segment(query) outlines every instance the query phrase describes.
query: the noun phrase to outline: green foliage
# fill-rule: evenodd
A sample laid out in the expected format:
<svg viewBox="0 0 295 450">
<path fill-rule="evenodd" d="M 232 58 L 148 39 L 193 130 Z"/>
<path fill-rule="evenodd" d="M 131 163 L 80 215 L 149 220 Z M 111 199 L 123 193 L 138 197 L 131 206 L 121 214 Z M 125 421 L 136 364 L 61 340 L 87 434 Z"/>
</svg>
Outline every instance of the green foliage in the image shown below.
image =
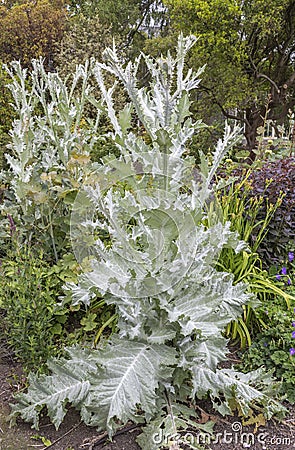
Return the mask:
<svg viewBox="0 0 295 450">
<path fill-rule="evenodd" d="M 55 60 L 60 74 L 68 75 L 74 73 L 77 65 L 83 64 L 92 57 L 93 57 L 100 61 L 102 52 L 106 46 L 111 46 L 114 37 L 118 41 L 118 36 L 112 35 L 109 28 L 103 25 L 102 24 L 98 15 L 88 17 L 80 13 L 80 14 L 73 17 L 68 20 L 67 30 L 57 48 L 57 54 Z"/>
<path fill-rule="evenodd" d="M 2 325 L 6 340 L 18 359 L 22 362 L 25 371 L 32 370 L 41 370 L 49 356 L 60 354 L 62 347 L 62 330 L 66 317 L 56 309 L 56 298 L 61 292 L 61 281 L 50 276 L 51 269 L 44 259 L 42 253 L 36 255 L 29 249 L 19 249 L 19 251 L 10 254 L 8 259 L 2 260 L 1 269 L 0 294 L 0 306 L 2 313 Z"/>
<path fill-rule="evenodd" d="M 62 287 L 64 283 L 76 281 L 80 268 L 72 254 L 66 254 L 57 264 L 52 266 L 46 261 L 43 252 L 37 253 L 31 249 L 19 245 L 14 238 L 10 249 L 1 261 L 0 302 L 0 308 L 3 319 L 3 330 L 7 342 L 17 358 L 21 361 L 25 371 L 33 370 L 44 371 L 46 360 L 50 357 L 61 354 L 65 345 L 81 342 L 86 342 L 96 344 L 97 340 L 104 334 L 115 330 L 116 318 L 113 308 L 106 306 L 104 300 L 98 298 L 88 310 L 80 306 L 72 307 L 66 299 L 62 302 L 57 301 L 63 294 Z"/>
<path fill-rule="evenodd" d="M 294 339 L 292 336 L 292 320 L 294 324 L 294 313 L 293 309 L 288 309 L 280 297 L 276 297 L 272 301 L 260 308 L 257 312 L 264 320 L 268 327 L 257 335 L 252 345 L 247 352 L 244 353 L 241 365 L 238 367 L 243 371 L 253 370 L 259 367 L 263 366 L 268 370 L 273 370 L 276 378 L 281 381 L 280 395 L 287 398 L 289 402 L 295 403 L 294 386 L 294 381 L 295 369 L 294 356 L 290 355 L 289 351 L 294 345 Z"/>
<path fill-rule="evenodd" d="M 247 91 L 243 93 L 248 84 L 247 76 L 243 75 L 242 67 L 239 65 L 243 50 L 244 43 L 239 40 L 241 14 L 241 10 L 239 5 L 228 0 L 204 0 L 198 3 L 187 0 L 169 0 L 164 2 L 168 6 L 172 22 L 171 25 L 177 30 L 188 31 L 187 27 L 189 23 L 190 31 L 194 31 L 198 38 L 198 42 L 193 51 L 193 57 L 199 60 L 199 64 L 206 64 L 209 68 L 202 81 L 210 92 L 213 87 L 215 95 L 219 98 L 224 95 L 222 103 L 225 109 L 236 105 L 237 100 L 245 96 Z M 219 80 L 219 90 L 215 80 Z"/>
<path fill-rule="evenodd" d="M 294 46 L 295 38 L 294 22 L 295 12 L 294 2 L 290 0 L 260 0 L 233 2 L 229 0 L 164 0 L 164 4 L 168 7 L 170 19 L 170 33 L 173 39 L 179 31 L 195 34 L 199 39 L 190 60 L 190 65 L 206 64 L 208 68 L 202 80 L 202 105 L 204 114 L 208 113 L 214 121 L 220 120 L 221 115 L 238 120 L 245 126 L 245 134 L 248 148 L 252 151 L 256 144 L 257 131 L 262 125 L 267 111 L 267 119 L 272 119 L 276 125 L 282 125 L 287 117 L 289 109 L 293 110 L 295 81 L 292 54 L 289 49 Z"/>
<path fill-rule="evenodd" d="M 96 0 L 92 1 L 86 0 L 81 0 L 77 1 L 67 1 L 73 13 L 78 15 L 82 13 L 85 17 L 90 18 L 97 16 L 104 28 L 109 29 L 112 35 L 120 35 L 125 43 L 126 51 L 130 51 L 128 47 L 134 39 L 134 37 L 140 35 L 141 30 L 140 25 L 144 25 L 144 28 L 151 27 L 150 32 L 152 35 L 152 28 L 156 25 L 160 25 L 163 19 L 164 13 L 161 0 L 130 0 L 126 2 L 122 0 Z"/>
<path fill-rule="evenodd" d="M 99 349 L 88 350 L 78 346 L 67 349 L 67 357 L 48 361 L 51 376 L 30 376 L 28 392 L 17 395 L 18 404 L 13 406 L 12 418 L 18 415 L 38 427 L 38 416 L 44 405 L 57 428 L 63 420 L 68 402 L 81 411 L 82 420 L 86 423 L 108 431 L 110 436 L 130 419 L 140 424 L 144 421 L 165 426 L 164 434 L 171 430 L 171 423 L 184 429 L 183 422 L 190 419 L 181 407 L 209 395 L 216 410 L 225 415 L 236 409 L 245 416 L 253 413 L 253 402 L 262 407 L 266 418 L 285 410 L 271 398 L 276 387 L 261 370 L 246 375 L 232 370 L 218 368 L 218 363 L 226 359 L 227 341 L 223 336 L 224 327 L 241 314 L 242 306 L 255 301 L 242 282 L 234 283 L 234 275 L 216 270 L 215 264 L 223 247 L 229 247 L 239 252 L 246 246 L 230 228 L 230 223 L 217 222 L 211 226 L 203 226 L 207 218 L 206 206 L 213 193 L 210 187 L 218 166 L 229 148 L 239 140 L 238 132 L 226 126 L 223 140 L 219 141 L 212 157 L 211 166 L 203 157 L 200 172 L 196 173 L 193 158 L 184 157 L 187 142 L 204 124 L 191 121 L 189 93 L 199 85 L 199 74 L 191 70 L 184 76 L 184 57 L 195 42 L 194 37 L 184 38 L 180 35 L 175 59 L 170 54 L 155 61 L 145 55 L 141 56 L 152 76 L 149 89 L 138 87 L 137 73 L 140 59 L 123 67 L 114 47 L 105 51 L 106 64 L 95 63 L 94 72 L 114 130 L 113 137 L 121 153 L 118 159 L 107 159 L 98 169 L 95 181 L 84 186 L 73 204 L 72 231 L 74 249 L 78 259 L 88 263 L 88 269 L 78 277 L 78 283 L 67 283 L 66 288 L 74 305 L 91 305 L 100 293 L 107 304 L 116 307 L 118 332 L 104 345 L 101 341 Z M 113 89 L 105 89 L 104 70 L 113 73 L 124 86 L 132 102 L 117 114 L 112 97 Z M 148 138 L 137 132 L 131 119 L 134 111 Z M 154 426 L 146 430 L 147 441 L 152 443 L 152 434 Z"/>
<path fill-rule="evenodd" d="M 89 308 L 79 304 L 72 304 L 70 295 L 62 296 L 62 301 L 56 304 L 58 310 L 60 315 L 68 316 L 68 320 L 65 326 L 64 332 L 65 332 L 68 345 L 74 343 L 85 343 L 86 346 L 92 344 L 95 348 L 99 340 L 108 336 L 116 331 L 117 317 L 113 306 L 107 305 L 103 298 L 97 294 Z M 71 276 L 65 275 L 68 272 L 65 268 L 65 257 L 56 265 L 51 269 L 52 277 L 55 273 L 63 282 L 72 282 L 76 281 L 76 277 L 80 270 L 77 270 L 77 267 L 70 269 L 69 274 Z M 75 259 L 75 266 L 78 266 Z M 72 261 L 73 255 L 70 255 Z"/>
<path fill-rule="evenodd" d="M 64 31 L 67 14 L 62 0 L 51 1 L 45 0 L 41 0 L 36 2 L 17 2 L 13 5 L 4 5 L 1 1 L 0 10 L 0 26 L 1 30 L 0 41 L 0 60 L 7 63 L 13 60 L 20 60 L 23 66 L 30 66 L 32 58 L 45 57 L 46 65 L 49 71 L 53 69 L 53 62 L 55 46 L 61 39 Z"/>
</svg>

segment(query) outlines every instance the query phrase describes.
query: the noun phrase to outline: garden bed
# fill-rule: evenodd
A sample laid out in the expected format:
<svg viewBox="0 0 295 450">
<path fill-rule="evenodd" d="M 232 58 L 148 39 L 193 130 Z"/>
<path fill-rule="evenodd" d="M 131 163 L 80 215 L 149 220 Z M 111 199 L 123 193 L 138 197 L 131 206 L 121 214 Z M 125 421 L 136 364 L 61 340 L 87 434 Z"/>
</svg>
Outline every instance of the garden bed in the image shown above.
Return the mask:
<svg viewBox="0 0 295 450">
<path fill-rule="evenodd" d="M 140 432 L 140 428 L 129 425 L 118 433 L 111 443 L 103 433 L 99 433 L 93 428 L 88 427 L 81 423 L 79 415 L 76 411 L 70 410 L 58 432 L 46 417 L 42 417 L 39 431 L 32 429 L 30 425 L 18 419 L 16 427 L 9 428 L 7 420 L 10 410 L 9 405 L 13 400 L 13 393 L 17 391 L 22 383 L 22 373 L 20 365 L 15 362 L 9 354 L 4 354 L 0 360 L 0 450 L 25 450 L 36 449 L 43 450 L 47 449 L 60 450 L 140 450 L 135 438 Z M 295 446 L 295 406 L 286 405 L 290 412 L 283 422 L 279 423 L 272 420 L 254 432 L 254 426 L 242 426 L 240 417 L 222 417 L 211 409 L 209 403 L 202 401 L 199 405 L 199 411 L 202 421 L 212 420 L 216 422 L 215 429 L 215 443 L 213 437 L 207 448 L 224 450 L 250 448 L 254 450 L 289 450 Z M 193 433 L 188 433 L 187 439 L 192 440 Z M 194 437 L 195 441 L 202 442 L 201 438 Z"/>
<path fill-rule="evenodd" d="M 285 409 L 272 398 L 278 396 L 277 382 L 258 367 L 265 366 L 278 380 L 285 399 L 295 402 L 294 390 L 295 286 L 295 250 L 287 229 L 281 257 L 273 264 L 259 256 L 258 249 L 275 211 L 280 207 L 282 198 L 266 205 L 265 217 L 258 216 L 264 196 L 248 198 L 253 185 L 244 178 L 238 187 L 231 178 L 224 184 L 216 179 L 217 168 L 240 141 L 240 128 L 225 125 L 223 139 L 219 140 L 212 154 L 205 152 L 196 176 L 196 161 L 188 156 L 192 137 L 205 127 L 201 122 L 190 120 L 190 91 L 198 86 L 200 72 L 185 71 L 185 55 L 196 42 L 196 37 L 180 35 L 175 58 L 168 54 L 164 65 L 162 57 L 153 62 L 149 55 L 143 57 L 152 82 L 144 89 L 136 66 L 124 64 L 114 48 L 106 50 L 107 64 L 93 63 L 77 67 L 70 85 L 56 73 L 47 73 L 42 61 L 36 62 L 30 75 L 17 63 L 11 69 L 17 116 L 11 131 L 13 156 L 7 153 L 8 170 L 1 176 L 5 190 L 1 207 L 2 241 L 0 305 L 3 334 L 6 340 L 0 358 L 0 450 L 42 449 L 79 450 L 86 449 L 137 450 L 136 436 L 144 429 L 138 441 L 142 450 L 187 450 L 204 444 L 212 449 L 286 449 L 294 446 L 295 408 L 291 407 L 285 420 L 279 424 L 275 418 L 266 425 L 264 417 L 282 417 Z M 132 103 L 115 112 L 117 82 L 110 89 L 107 80 L 115 74 Z M 239 372 L 230 368 L 235 362 L 227 346 L 228 341 L 250 351 Z M 103 157 L 96 151 L 102 138 L 111 139 L 121 157 Z M 100 136 L 99 122 L 106 113 L 114 131 Z M 10 429 L 7 421 L 14 392 L 16 427 Z M 93 77 L 101 92 L 101 100 L 91 96 Z M 238 411 L 248 418 L 220 416 L 216 411 L 222 414 Z M 39 432 L 21 421 L 20 417 L 36 426 L 40 423 Z M 85 425 L 76 411 L 67 407 L 67 402 L 81 411 Z M 116 433 L 111 443 L 104 429 Z M 61 425 L 58 431 L 49 422 L 46 409 L 54 424 Z M 221 196 L 217 194 L 222 185 L 227 188 Z M 46 361 L 50 373 L 43 374 Z M 25 379 L 30 370 L 38 373 Z M 212 399 L 196 403 L 196 398 Z M 215 424 L 215 437 L 209 434 Z M 178 429 L 181 435 L 170 435 Z M 150 422 L 144 428 L 144 418 Z"/>
</svg>

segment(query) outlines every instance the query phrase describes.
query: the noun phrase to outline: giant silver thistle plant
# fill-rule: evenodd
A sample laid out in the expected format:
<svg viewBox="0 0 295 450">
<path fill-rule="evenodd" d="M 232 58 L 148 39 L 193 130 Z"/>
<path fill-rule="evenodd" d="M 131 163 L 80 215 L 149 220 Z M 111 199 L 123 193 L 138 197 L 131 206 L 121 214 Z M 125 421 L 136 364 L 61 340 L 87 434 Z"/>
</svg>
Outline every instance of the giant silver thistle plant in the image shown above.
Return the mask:
<svg viewBox="0 0 295 450">
<path fill-rule="evenodd" d="M 7 224 L 7 213 L 16 221 L 19 238 L 29 244 L 41 240 L 45 251 L 58 261 L 60 254 L 67 243 L 67 226 L 65 216 L 70 216 L 67 201 L 83 183 L 88 169 L 87 162 L 100 136 L 97 130 L 101 111 L 98 107 L 96 117 L 88 117 L 89 101 L 91 96 L 90 71 L 89 62 L 78 66 L 70 79 L 64 80 L 56 73 L 46 73 L 42 59 L 32 61 L 32 70 L 23 69 L 19 61 L 13 61 L 6 68 L 12 82 L 8 85 L 13 97 L 13 104 L 17 118 L 13 123 L 10 131 L 11 141 L 6 154 L 7 168 L 0 172 L 0 179 L 8 188 L 5 194 L 5 200 L 0 204 L 1 216 L 1 244 L 5 245 L 10 236 Z M 65 218 L 60 226 L 61 217 Z"/>
<path fill-rule="evenodd" d="M 50 376 L 30 375 L 28 393 L 15 395 L 18 403 L 12 406 L 12 417 L 18 415 L 38 427 L 38 414 L 44 405 L 57 428 L 65 417 L 67 401 L 78 408 L 85 423 L 108 431 L 110 437 L 129 420 L 148 423 L 138 441 L 143 449 L 156 450 L 165 447 L 152 437 L 161 427 L 167 435 L 177 433 L 197 423 L 191 420 L 195 410 L 184 405 L 209 395 L 215 408 L 222 414 L 231 414 L 235 408 L 247 416 L 254 402 L 263 405 L 266 418 L 284 410 L 270 396 L 273 384 L 261 370 L 244 375 L 231 369 L 220 369 L 217 364 L 226 359 L 227 341 L 223 336 L 224 327 L 239 316 L 244 304 L 253 300 L 242 283 L 234 284 L 231 274 L 217 271 L 214 265 L 222 248 L 230 245 L 237 253 L 245 246 L 230 229 L 230 223 L 223 225 L 218 221 L 210 227 L 205 228 L 206 204 L 212 194 L 212 178 L 227 150 L 239 140 L 239 130 L 225 127 L 224 139 L 218 142 L 211 166 L 203 158 L 201 171 L 196 175 L 192 159 L 183 156 L 190 139 L 204 124 L 191 121 L 189 92 L 198 87 L 200 72 L 194 73 L 191 69 L 184 75 L 184 59 L 196 38 L 179 36 L 176 58 L 170 54 L 155 61 L 145 54 L 124 66 L 120 61 L 115 48 L 105 50 L 106 64 L 96 63 L 92 67 L 113 129 L 113 137 L 122 154 L 120 158 L 107 160 L 88 181 L 73 205 L 72 230 L 74 250 L 78 259 L 91 259 L 91 270 L 82 274 L 77 285 L 69 282 L 65 288 L 72 297 L 73 305 L 83 303 L 88 307 L 98 291 L 108 304 L 116 305 L 119 331 L 97 349 L 67 348 L 66 357 L 49 361 Z M 120 113 L 116 113 L 112 97 L 115 87 L 107 88 L 104 79 L 104 71 L 110 72 L 122 83 L 131 101 Z M 149 88 L 138 88 L 137 73 L 142 57 L 152 77 Z M 149 139 L 133 131 L 136 116 Z M 99 230 L 109 236 L 107 243 L 99 237 Z M 91 242 L 91 246 L 85 249 L 85 242 Z M 202 425 L 208 431 L 211 425 Z"/>
</svg>

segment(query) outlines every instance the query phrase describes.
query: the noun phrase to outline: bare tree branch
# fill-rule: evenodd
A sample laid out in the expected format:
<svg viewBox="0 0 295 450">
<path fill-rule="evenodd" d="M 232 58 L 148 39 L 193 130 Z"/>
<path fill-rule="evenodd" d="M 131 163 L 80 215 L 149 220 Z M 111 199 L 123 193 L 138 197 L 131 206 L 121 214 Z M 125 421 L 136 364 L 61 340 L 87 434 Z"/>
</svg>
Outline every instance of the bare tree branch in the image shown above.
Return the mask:
<svg viewBox="0 0 295 450">
<path fill-rule="evenodd" d="M 214 93 L 214 91 L 207 87 L 201 84 L 200 83 L 200 88 L 207 92 L 211 97 L 212 98 L 214 103 L 219 107 L 223 115 L 227 118 L 239 121 L 248 125 L 249 125 L 249 123 L 247 119 L 245 117 L 233 114 L 228 112 L 217 99 Z"/>
<path fill-rule="evenodd" d="M 277 93 L 280 93 L 280 90 L 276 83 L 270 78 L 266 75 L 261 73 L 258 73 L 256 77 L 259 78 L 263 78 L 269 81 L 270 84 L 272 84 L 272 86 L 276 89 Z"/>
</svg>

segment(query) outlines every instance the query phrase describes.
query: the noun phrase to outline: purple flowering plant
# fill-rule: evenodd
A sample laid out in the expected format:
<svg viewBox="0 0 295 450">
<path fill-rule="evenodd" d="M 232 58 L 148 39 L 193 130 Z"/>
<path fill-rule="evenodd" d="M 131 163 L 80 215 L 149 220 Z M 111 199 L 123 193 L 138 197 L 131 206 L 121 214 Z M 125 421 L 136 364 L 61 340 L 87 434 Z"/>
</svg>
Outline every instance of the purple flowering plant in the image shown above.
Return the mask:
<svg viewBox="0 0 295 450">
<path fill-rule="evenodd" d="M 294 264 L 295 252 L 290 250 L 288 253 L 286 260 L 281 264 L 283 265 L 279 268 L 280 269 L 276 268 L 276 273 L 274 274 L 276 281 L 278 281 L 282 283 L 287 286 L 292 286 L 295 282 L 295 271 L 294 273 L 295 268 Z"/>
</svg>

